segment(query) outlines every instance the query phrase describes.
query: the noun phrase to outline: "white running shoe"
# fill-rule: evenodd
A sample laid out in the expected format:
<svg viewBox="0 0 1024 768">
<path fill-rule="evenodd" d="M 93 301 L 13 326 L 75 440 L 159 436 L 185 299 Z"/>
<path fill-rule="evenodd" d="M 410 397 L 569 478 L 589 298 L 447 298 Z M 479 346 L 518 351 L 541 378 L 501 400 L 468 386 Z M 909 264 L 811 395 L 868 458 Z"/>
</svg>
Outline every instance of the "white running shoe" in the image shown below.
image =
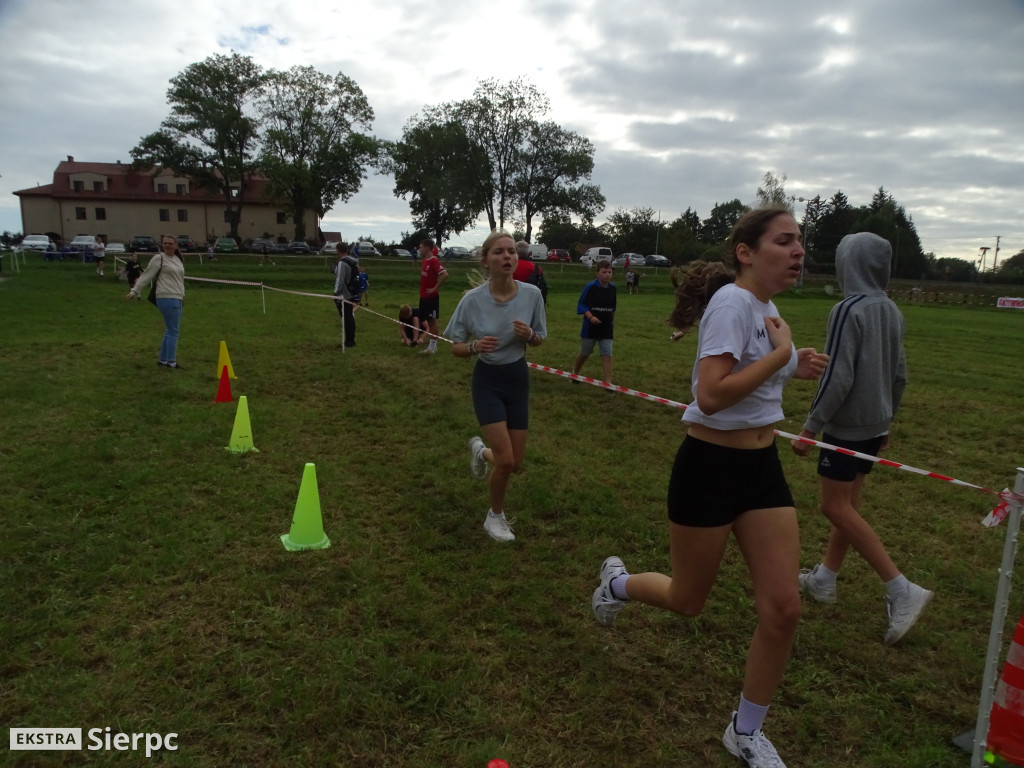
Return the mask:
<svg viewBox="0 0 1024 768">
<path fill-rule="evenodd" d="M 480 479 L 484 478 L 487 473 L 487 464 L 482 455 L 485 445 L 480 437 L 475 436 L 469 440 L 468 446 L 470 457 L 470 465 L 471 473 L 475 478 Z"/>
<path fill-rule="evenodd" d="M 509 542 L 515 540 L 515 536 L 512 530 L 511 525 L 512 521 L 506 519 L 504 512 L 496 516 L 489 510 L 484 522 L 483 526 L 486 532 L 495 540 L 501 542 Z"/>
<path fill-rule="evenodd" d="M 899 641 L 915 624 L 935 594 L 911 582 L 906 593 L 894 599 L 887 597 L 887 611 L 889 619 L 889 627 L 884 639 L 885 644 L 892 645 Z"/>
<path fill-rule="evenodd" d="M 812 570 L 803 569 L 798 577 L 799 587 L 800 591 L 806 593 L 814 599 L 819 602 L 832 604 L 837 602 L 837 590 L 835 584 L 827 585 L 818 581 L 817 576 L 817 572 L 820 566 L 816 565 Z"/>
<path fill-rule="evenodd" d="M 592 609 L 596 620 L 603 626 L 612 626 L 618 614 L 625 605 L 627 601 L 619 600 L 613 595 L 610 584 L 613 579 L 621 575 L 628 574 L 621 559 L 615 556 L 610 556 L 603 561 L 600 571 L 600 584 L 595 590 L 592 596 Z"/>
<path fill-rule="evenodd" d="M 737 733 L 735 729 L 735 712 L 723 736 L 723 744 L 729 753 L 742 759 L 749 768 L 787 768 L 774 747 L 761 730 L 755 730 L 752 735 L 745 735 Z"/>
<path fill-rule="evenodd" d="M 435 346 L 434 348 L 429 347 L 425 349 L 424 349 L 419 353 L 421 354 L 436 354 L 437 350 Z"/>
</svg>

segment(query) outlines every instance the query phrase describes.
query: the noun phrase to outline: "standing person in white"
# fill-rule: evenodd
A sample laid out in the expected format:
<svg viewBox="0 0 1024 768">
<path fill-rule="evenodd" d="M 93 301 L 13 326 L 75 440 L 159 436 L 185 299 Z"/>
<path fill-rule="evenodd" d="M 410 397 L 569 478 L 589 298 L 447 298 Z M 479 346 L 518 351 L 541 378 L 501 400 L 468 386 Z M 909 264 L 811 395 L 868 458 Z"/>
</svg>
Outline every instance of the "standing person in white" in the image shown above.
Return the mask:
<svg viewBox="0 0 1024 768">
<path fill-rule="evenodd" d="M 730 535 L 735 538 L 752 578 L 757 624 L 748 650 L 739 704 L 722 738 L 725 748 L 753 768 L 786 768 L 761 728 L 787 665 L 800 613 L 800 598 L 797 586 L 800 547 L 796 510 L 774 443 L 774 423 L 782 419 L 782 389 L 791 377 L 815 379 L 825 367 L 826 358 L 810 348 L 795 350 L 790 329 L 771 300 L 774 295 L 793 287 L 800 276 L 804 254 L 800 229 L 787 208 L 767 208 L 749 212 L 737 222 L 730 236 L 727 263 L 692 263 L 676 291 L 677 303 L 669 323 L 684 331 L 699 321 L 698 351 L 691 378 L 694 399 L 683 415 L 688 429 L 674 463 L 667 496 L 671 576 L 658 573 L 629 574 L 619 557 L 607 557 L 600 568 L 600 582 L 591 599 L 596 621 L 610 627 L 627 601 L 637 601 L 688 616 L 699 615 L 714 584 Z"/>
</svg>

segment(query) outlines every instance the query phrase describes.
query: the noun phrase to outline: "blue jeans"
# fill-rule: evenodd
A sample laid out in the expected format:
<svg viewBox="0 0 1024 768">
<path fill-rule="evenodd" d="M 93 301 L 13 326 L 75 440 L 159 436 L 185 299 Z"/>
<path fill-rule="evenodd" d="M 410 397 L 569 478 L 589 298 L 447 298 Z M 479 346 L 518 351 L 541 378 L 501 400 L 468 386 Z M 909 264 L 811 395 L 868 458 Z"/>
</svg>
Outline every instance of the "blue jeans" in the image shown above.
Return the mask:
<svg viewBox="0 0 1024 768">
<path fill-rule="evenodd" d="M 161 344 L 159 362 L 176 362 L 176 353 L 182 309 L 182 300 L 171 298 L 156 298 L 156 305 L 163 317 L 166 328 L 165 334 Z"/>
</svg>

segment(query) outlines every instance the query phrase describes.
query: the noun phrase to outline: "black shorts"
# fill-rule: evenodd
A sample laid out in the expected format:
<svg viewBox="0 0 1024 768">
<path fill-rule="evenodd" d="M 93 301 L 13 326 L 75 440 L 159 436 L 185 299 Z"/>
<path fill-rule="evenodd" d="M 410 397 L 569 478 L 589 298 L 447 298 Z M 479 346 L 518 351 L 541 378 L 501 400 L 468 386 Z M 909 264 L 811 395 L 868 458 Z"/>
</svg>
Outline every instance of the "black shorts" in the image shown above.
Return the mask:
<svg viewBox="0 0 1024 768">
<path fill-rule="evenodd" d="M 480 425 L 506 422 L 509 429 L 524 430 L 528 428 L 529 370 L 525 357 L 512 363 L 499 365 L 491 365 L 478 360 L 473 370 L 472 391 L 474 409 Z"/>
<path fill-rule="evenodd" d="M 435 295 L 427 298 L 420 298 L 419 305 L 419 317 L 425 321 L 429 319 L 437 320 L 439 317 L 439 295 Z"/>
<path fill-rule="evenodd" d="M 720 446 L 686 435 L 678 451 L 670 480 L 667 499 L 669 520 L 677 524 L 694 527 L 714 527 L 732 524 L 743 513 L 751 510 L 795 506 L 791 492 L 785 479 L 775 443 L 762 449 L 744 450 Z"/>
<path fill-rule="evenodd" d="M 853 482 L 858 474 L 869 474 L 875 462 L 824 449 L 819 452 L 817 471 L 820 477 L 843 482 Z M 877 456 L 880 447 L 885 439 L 885 435 L 878 436 L 864 440 L 845 440 L 823 433 L 822 442 L 868 455 Z"/>
</svg>

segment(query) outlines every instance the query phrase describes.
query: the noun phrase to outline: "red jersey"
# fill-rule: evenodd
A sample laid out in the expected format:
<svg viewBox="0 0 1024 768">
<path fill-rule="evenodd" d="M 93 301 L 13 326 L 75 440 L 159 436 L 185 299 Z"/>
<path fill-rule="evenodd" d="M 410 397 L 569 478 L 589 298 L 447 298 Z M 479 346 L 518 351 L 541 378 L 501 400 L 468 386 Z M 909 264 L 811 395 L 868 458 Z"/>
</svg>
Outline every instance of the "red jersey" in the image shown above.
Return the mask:
<svg viewBox="0 0 1024 768">
<path fill-rule="evenodd" d="M 423 261 L 421 271 L 420 293 L 419 294 L 420 298 L 427 298 L 437 295 L 436 291 L 430 294 L 426 292 L 429 289 L 436 289 L 439 275 L 445 271 L 440 261 L 436 255 L 434 255 Z"/>
</svg>

